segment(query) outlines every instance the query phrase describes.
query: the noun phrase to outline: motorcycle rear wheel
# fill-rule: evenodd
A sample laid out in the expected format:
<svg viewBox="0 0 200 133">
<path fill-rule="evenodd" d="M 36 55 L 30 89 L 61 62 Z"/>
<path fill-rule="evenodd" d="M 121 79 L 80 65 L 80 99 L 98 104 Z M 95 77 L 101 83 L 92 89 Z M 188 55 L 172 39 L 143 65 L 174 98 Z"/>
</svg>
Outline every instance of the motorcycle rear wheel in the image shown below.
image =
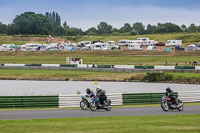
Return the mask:
<svg viewBox="0 0 200 133">
<path fill-rule="evenodd" d="M 166 101 L 165 103 L 163 102 L 161 102 L 161 108 L 165 111 L 169 111 L 169 107 Z"/>
<path fill-rule="evenodd" d="M 97 105 L 94 103 L 90 103 L 90 110 L 92 111 L 96 111 L 97 109 Z"/>
</svg>

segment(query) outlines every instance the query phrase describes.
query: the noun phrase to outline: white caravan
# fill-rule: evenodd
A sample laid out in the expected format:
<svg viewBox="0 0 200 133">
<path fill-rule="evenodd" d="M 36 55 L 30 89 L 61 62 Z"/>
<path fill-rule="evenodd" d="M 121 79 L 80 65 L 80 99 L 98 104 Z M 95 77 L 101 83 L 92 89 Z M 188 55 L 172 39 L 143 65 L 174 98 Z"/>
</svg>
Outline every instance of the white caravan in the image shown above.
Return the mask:
<svg viewBox="0 0 200 133">
<path fill-rule="evenodd" d="M 142 45 L 138 43 L 130 43 L 128 46 L 128 50 L 142 50 Z"/>
<path fill-rule="evenodd" d="M 129 44 L 130 42 L 131 44 L 131 40 L 120 40 L 118 44 L 120 46 L 128 46 Z"/>
<path fill-rule="evenodd" d="M 148 38 L 137 38 L 137 40 L 132 40 L 135 41 L 136 41 L 142 45 L 147 46 L 149 46 L 155 44 L 157 42 L 155 40 L 151 40 Z"/>
<path fill-rule="evenodd" d="M 34 51 L 41 50 L 39 49 L 45 45 L 43 44 L 31 43 L 29 44 L 25 44 L 25 50 L 28 51 Z M 24 45 L 22 48 L 21 46 L 21 50 L 24 50 Z"/>
<path fill-rule="evenodd" d="M 167 46 L 171 46 L 169 47 L 174 46 L 182 46 L 182 40 L 167 40 L 166 45 Z"/>
</svg>

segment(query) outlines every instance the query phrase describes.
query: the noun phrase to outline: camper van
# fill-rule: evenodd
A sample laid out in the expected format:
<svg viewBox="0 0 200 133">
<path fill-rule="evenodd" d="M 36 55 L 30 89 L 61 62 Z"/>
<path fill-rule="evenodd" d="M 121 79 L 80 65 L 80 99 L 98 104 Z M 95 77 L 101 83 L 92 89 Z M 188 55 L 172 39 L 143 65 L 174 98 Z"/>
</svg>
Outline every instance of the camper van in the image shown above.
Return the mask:
<svg viewBox="0 0 200 133">
<path fill-rule="evenodd" d="M 130 43 L 128 46 L 128 50 L 142 50 L 142 45 L 138 43 Z"/>
<path fill-rule="evenodd" d="M 166 42 L 166 46 L 171 46 L 169 47 L 174 46 L 182 46 L 182 40 L 169 40 Z"/>
</svg>

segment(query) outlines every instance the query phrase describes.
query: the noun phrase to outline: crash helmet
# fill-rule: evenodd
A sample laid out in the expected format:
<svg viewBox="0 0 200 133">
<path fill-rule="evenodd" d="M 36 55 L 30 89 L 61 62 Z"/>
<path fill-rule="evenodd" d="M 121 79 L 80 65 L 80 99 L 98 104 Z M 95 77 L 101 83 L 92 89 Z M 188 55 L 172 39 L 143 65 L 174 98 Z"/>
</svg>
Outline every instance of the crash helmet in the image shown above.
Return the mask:
<svg viewBox="0 0 200 133">
<path fill-rule="evenodd" d="M 96 92 L 99 92 L 97 91 L 101 90 L 101 86 L 97 86 L 96 88 Z"/>
<path fill-rule="evenodd" d="M 87 95 L 88 93 L 89 95 L 91 91 L 88 87 L 86 90 Z"/>
<path fill-rule="evenodd" d="M 171 89 L 172 88 L 168 87 L 167 86 L 166 91 L 171 91 Z"/>
</svg>

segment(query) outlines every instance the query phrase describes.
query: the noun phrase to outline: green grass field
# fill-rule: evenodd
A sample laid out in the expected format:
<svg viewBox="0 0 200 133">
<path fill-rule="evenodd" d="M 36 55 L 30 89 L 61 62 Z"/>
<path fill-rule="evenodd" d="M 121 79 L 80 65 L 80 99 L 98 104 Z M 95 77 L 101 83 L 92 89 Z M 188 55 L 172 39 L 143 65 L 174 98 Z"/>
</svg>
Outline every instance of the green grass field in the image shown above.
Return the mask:
<svg viewBox="0 0 200 133">
<path fill-rule="evenodd" d="M 110 117 L 101 117 L 79 118 L 75 118 L 53 119 L 44 119 L 22 120 L 0 120 L 0 128 L 2 133 L 131 133 L 135 132 L 142 133 L 167 133 L 171 132 L 182 133 L 200 133 L 200 127 L 199 125 L 200 121 L 200 115 L 174 115 L 168 116 L 144 116 Z"/>
<path fill-rule="evenodd" d="M 50 79 L 57 80 L 96 80 L 115 81 L 122 81 L 126 79 L 133 77 L 131 76 L 135 77 L 135 80 L 139 81 L 143 79 L 146 73 L 134 73 L 114 72 L 104 72 L 84 71 L 75 71 L 55 70 L 49 70 L 21 69 L 0 69 L 0 79 L 42 79 L 46 80 Z M 200 74 L 198 73 L 169 73 L 167 74 L 173 75 L 173 81 L 188 82 L 200 82 Z"/>
<path fill-rule="evenodd" d="M 66 57 L 76 57 L 83 58 L 83 63 L 86 64 L 101 64 L 118 65 L 116 64 L 125 65 L 138 65 L 142 64 L 151 65 L 164 65 L 167 60 L 169 66 L 170 65 L 174 65 L 178 61 L 179 65 L 190 65 L 189 62 L 196 61 L 200 61 L 200 51 L 198 52 L 187 53 L 183 52 L 170 53 L 156 52 L 149 52 L 129 51 L 79 51 L 75 52 L 0 52 L 0 64 L 12 63 L 23 64 L 65 64 L 66 62 Z"/>
<path fill-rule="evenodd" d="M 107 42 L 106 41 L 114 40 L 116 42 L 123 39 L 135 40 L 136 39 L 139 37 L 148 37 L 153 40 L 166 42 L 168 40 L 183 40 L 183 44 L 186 45 L 187 45 L 191 43 L 195 43 L 199 42 L 200 38 L 200 33 L 175 33 L 171 34 L 148 34 L 144 35 L 128 36 L 66 36 L 64 37 L 66 40 L 75 41 L 73 42 L 86 41 L 99 40 Z M 34 42 L 41 43 L 45 43 L 46 37 L 45 35 L 40 36 L 36 35 L 24 36 L 20 35 L 22 36 L 17 35 L 13 36 L 0 35 L 0 45 L 6 43 L 14 43 L 20 45 L 27 43 Z M 52 42 L 57 42 L 61 40 L 63 37 L 54 37 L 55 40 Z"/>
</svg>

